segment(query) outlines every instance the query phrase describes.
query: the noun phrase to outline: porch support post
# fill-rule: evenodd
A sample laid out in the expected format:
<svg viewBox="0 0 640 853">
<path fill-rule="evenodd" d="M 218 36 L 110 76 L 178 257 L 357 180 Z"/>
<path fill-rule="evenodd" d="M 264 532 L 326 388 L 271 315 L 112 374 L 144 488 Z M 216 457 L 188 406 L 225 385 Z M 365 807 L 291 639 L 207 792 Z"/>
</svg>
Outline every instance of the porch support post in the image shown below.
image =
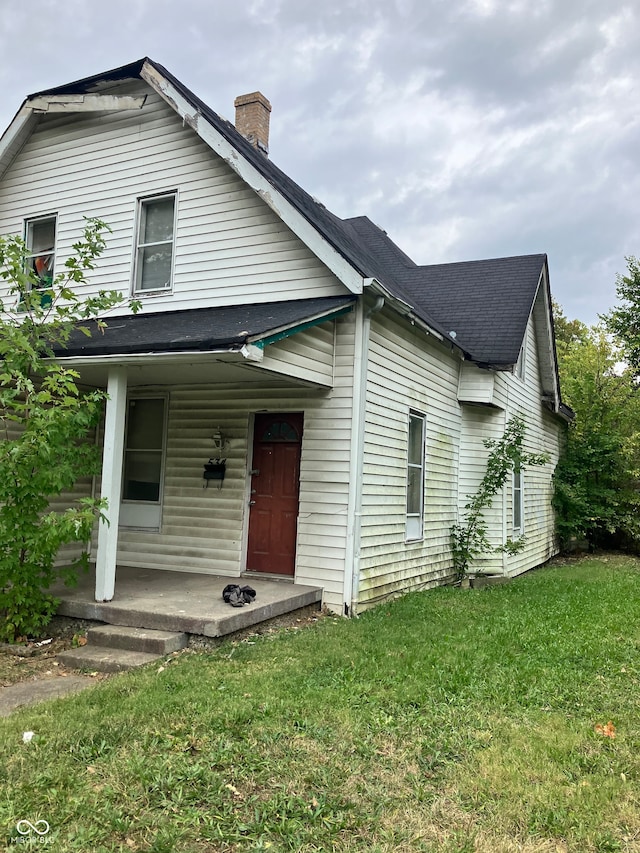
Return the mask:
<svg viewBox="0 0 640 853">
<path fill-rule="evenodd" d="M 127 386 L 127 374 L 125 368 L 114 368 L 109 371 L 107 390 L 108 396 L 106 409 L 104 442 L 102 464 L 101 497 L 109 502 L 106 512 L 109 524 L 101 520 L 99 524 L 96 563 L 96 582 L 95 597 L 96 601 L 111 601 L 114 595 L 122 474 Z"/>
</svg>

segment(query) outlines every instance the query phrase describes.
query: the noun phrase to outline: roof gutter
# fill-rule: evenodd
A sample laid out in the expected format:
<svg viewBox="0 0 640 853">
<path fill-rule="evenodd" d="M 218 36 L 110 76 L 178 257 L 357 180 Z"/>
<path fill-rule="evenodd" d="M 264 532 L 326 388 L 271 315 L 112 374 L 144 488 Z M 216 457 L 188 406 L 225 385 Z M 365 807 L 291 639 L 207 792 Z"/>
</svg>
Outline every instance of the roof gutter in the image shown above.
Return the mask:
<svg viewBox="0 0 640 853">
<path fill-rule="evenodd" d="M 383 297 L 385 301 L 398 313 L 402 316 L 407 317 L 411 323 L 419 328 L 439 341 L 451 344 L 464 354 L 464 350 L 452 339 L 447 338 L 442 334 L 415 314 L 415 310 L 413 306 L 393 294 L 375 278 L 366 278 L 364 281 L 365 288 Z"/>
<path fill-rule="evenodd" d="M 247 341 L 251 344 L 262 349 L 271 344 L 277 342 L 300 332 L 305 331 L 327 321 L 336 319 L 353 310 L 354 302 L 350 302 L 349 304 L 309 318 L 303 322 L 288 326 L 283 326 L 279 328 L 271 330 L 268 335 L 260 336 L 262 335 L 248 336 Z"/>
<path fill-rule="evenodd" d="M 151 358 L 154 364 L 168 364 L 179 363 L 189 360 L 207 360 L 207 357 L 234 356 L 240 356 L 240 360 L 252 362 L 262 362 L 264 355 L 263 349 L 252 344 L 246 344 L 237 349 L 194 350 L 182 351 L 178 353 L 158 352 L 149 352 L 125 354 L 121 353 L 93 355 L 58 356 L 54 359 L 46 360 L 72 365 L 84 366 L 107 365 L 135 366 L 141 363 L 148 363 Z"/>
</svg>

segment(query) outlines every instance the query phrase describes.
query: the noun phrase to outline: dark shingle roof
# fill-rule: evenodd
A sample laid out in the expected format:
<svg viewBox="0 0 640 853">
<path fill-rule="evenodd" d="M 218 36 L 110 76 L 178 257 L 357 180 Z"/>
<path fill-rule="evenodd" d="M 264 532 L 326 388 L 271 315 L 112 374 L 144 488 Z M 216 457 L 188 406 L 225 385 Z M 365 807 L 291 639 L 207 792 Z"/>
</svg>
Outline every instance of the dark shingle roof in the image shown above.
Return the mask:
<svg viewBox="0 0 640 853">
<path fill-rule="evenodd" d="M 317 319 L 328 318 L 343 310 L 347 310 L 356 299 L 353 295 L 257 304 L 181 310 L 114 317 L 107 320 L 107 328 L 104 334 L 93 334 L 90 338 L 79 332 L 74 332 L 67 346 L 56 348 L 58 354 L 66 356 L 88 356 L 145 353 L 228 350 L 237 352 L 245 344 Z"/>
<path fill-rule="evenodd" d="M 343 221 L 369 254 L 378 279 L 394 293 L 414 307 L 415 313 L 428 323 L 448 335 L 455 331 L 455 341 L 473 360 L 483 364 L 504 365 L 515 364 L 518 358 L 528 320 L 546 261 L 546 255 L 540 254 L 434 265 L 418 266 L 381 230 L 365 216 Z"/>
<path fill-rule="evenodd" d="M 185 99 L 209 121 L 216 129 L 363 277 L 376 279 L 393 295 L 410 305 L 415 316 L 460 347 L 466 355 L 479 363 L 509 365 L 516 362 L 542 270 L 546 261 L 544 254 L 428 266 L 418 266 L 393 243 L 386 234 L 365 216 L 343 220 L 328 211 L 242 136 L 232 123 L 222 118 L 161 65 L 146 57 L 126 66 L 37 94 L 63 94 L 91 90 L 99 81 L 116 81 L 138 77 L 145 63 L 149 63 L 175 87 Z M 448 335 L 455 330 L 455 340 Z"/>
<path fill-rule="evenodd" d="M 503 366 L 516 364 L 547 256 L 539 254 L 485 260 L 422 266 L 398 273 L 402 292 L 419 314 L 424 307 L 439 327 L 444 327 L 448 333 L 455 332 L 455 342 L 478 363 Z"/>
<path fill-rule="evenodd" d="M 511 365 L 517 361 L 528 321 L 546 261 L 546 254 L 521 256 L 419 267 L 403 279 L 403 289 L 419 304 L 426 304 L 436 320 L 447 326 L 449 332 L 455 332 L 456 340 L 462 348 L 472 354 L 473 360 L 484 364 Z"/>
</svg>

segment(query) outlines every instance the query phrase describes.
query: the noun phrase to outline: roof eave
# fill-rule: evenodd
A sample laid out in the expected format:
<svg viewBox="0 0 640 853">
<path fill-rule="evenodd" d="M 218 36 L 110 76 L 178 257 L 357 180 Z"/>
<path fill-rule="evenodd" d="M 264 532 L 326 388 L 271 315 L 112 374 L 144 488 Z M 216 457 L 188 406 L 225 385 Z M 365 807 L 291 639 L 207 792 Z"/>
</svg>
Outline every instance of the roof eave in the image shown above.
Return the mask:
<svg viewBox="0 0 640 853">
<path fill-rule="evenodd" d="M 24 101 L 13 119 L 0 138 L 0 180 L 16 155 L 29 137 L 39 120 L 39 112 L 34 107 L 43 96 L 56 96 L 73 93 L 87 93 L 100 82 L 114 82 L 119 80 L 135 78 L 139 76 L 139 72 L 147 58 L 144 58 L 107 72 L 60 86 L 31 94 Z"/>
<path fill-rule="evenodd" d="M 441 342 L 449 345 L 459 351 L 462 356 L 468 357 L 468 353 L 450 336 L 442 333 L 418 314 L 414 306 L 394 294 L 376 278 L 367 278 L 364 283 L 366 288 L 380 296 L 399 314 L 404 317 L 412 324 L 420 328 L 429 335 Z"/>
<path fill-rule="evenodd" d="M 312 315 L 302 321 L 298 321 L 288 324 L 284 324 L 257 335 L 251 335 L 246 338 L 246 342 L 262 349 L 271 344 L 297 333 L 314 327 L 329 320 L 336 319 L 352 311 L 354 303 L 352 303 Z"/>
<path fill-rule="evenodd" d="M 549 380 L 553 387 L 544 389 L 553 399 L 555 412 L 559 412 L 561 405 L 561 394 L 558 363 L 556 350 L 549 276 L 548 261 L 545 254 L 544 262 L 535 296 L 533 302 L 530 316 L 534 313 L 539 296 L 544 300 L 544 327 L 538 339 L 541 355 L 545 358 Z"/>
<path fill-rule="evenodd" d="M 121 366 L 134 366 L 142 363 L 167 364 L 177 364 L 198 360 L 207 359 L 243 362 L 245 361 L 256 362 L 262 361 L 264 353 L 261 348 L 250 344 L 222 346 L 208 350 L 198 349 L 181 350 L 177 352 L 172 352 L 155 350 L 140 352 L 133 352 L 82 354 L 74 353 L 67 355 L 58 355 L 53 359 L 45 359 L 70 366 L 107 365 L 111 364 Z"/>
<path fill-rule="evenodd" d="M 13 160 L 29 137 L 38 120 L 38 118 L 28 106 L 28 100 L 25 100 L 12 121 L 0 138 L 0 179 L 3 177 Z"/>
</svg>

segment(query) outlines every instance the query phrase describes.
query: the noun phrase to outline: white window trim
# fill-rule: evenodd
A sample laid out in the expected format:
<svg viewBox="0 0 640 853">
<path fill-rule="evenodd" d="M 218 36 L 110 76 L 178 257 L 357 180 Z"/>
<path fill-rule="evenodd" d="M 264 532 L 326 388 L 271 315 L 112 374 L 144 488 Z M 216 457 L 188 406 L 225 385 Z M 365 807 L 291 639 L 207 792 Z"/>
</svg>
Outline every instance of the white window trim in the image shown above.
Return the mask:
<svg viewBox="0 0 640 853">
<path fill-rule="evenodd" d="M 167 447 L 168 424 L 170 397 L 168 392 L 146 392 L 128 394 L 126 405 L 127 416 L 125 423 L 122 470 L 122 492 L 125 486 L 124 475 L 126 462 L 128 427 L 128 416 L 129 406 L 132 401 L 147 399 L 164 399 L 164 411 L 162 443 L 162 455 L 160 472 L 159 495 L 158 501 L 151 501 L 124 499 L 121 493 L 120 502 L 120 522 L 118 526 L 153 531 L 160 531 L 162 526 Z M 143 522 L 143 518 L 157 516 L 151 523 Z M 157 513 L 153 512 L 157 507 Z"/>
<path fill-rule="evenodd" d="M 165 294 L 173 292 L 176 248 L 176 237 L 178 202 L 178 190 L 169 190 L 168 191 L 142 196 L 137 199 L 136 206 L 135 227 L 133 253 L 133 272 L 131 288 L 132 295 L 136 298 Z M 159 243 L 140 243 L 140 229 L 142 221 L 142 211 L 145 203 L 162 200 L 166 198 L 174 198 L 174 215 L 172 240 Z M 172 252 L 169 285 L 163 288 L 143 289 L 139 288 L 139 280 L 141 273 L 139 262 L 141 250 L 150 245 L 167 245 L 170 241 L 172 246 Z"/>
<path fill-rule="evenodd" d="M 524 531 L 524 473 L 522 468 L 514 468 L 512 479 L 512 528 L 514 534 L 522 535 Z M 517 515 L 516 510 L 519 510 L 520 525 L 516 524 Z"/>
<path fill-rule="evenodd" d="M 58 213 L 50 213 L 46 214 L 24 218 L 23 235 L 26 249 L 25 262 L 29 265 L 33 258 L 49 254 L 53 256 L 53 264 L 50 272 L 53 281 L 55 274 L 58 234 Z M 29 244 L 29 238 L 30 226 L 37 223 L 52 220 L 54 223 L 54 244 L 51 252 L 34 252 Z"/>
<path fill-rule="evenodd" d="M 410 409 L 407 424 L 407 464 L 405 506 L 405 542 L 421 541 L 424 537 L 424 497 L 426 478 L 426 413 Z M 420 508 L 418 513 L 408 513 L 408 500 L 409 472 L 411 468 L 420 470 Z M 422 426 L 421 447 L 421 461 L 419 465 L 409 461 L 409 440 L 412 419 L 419 420 Z"/>
</svg>

